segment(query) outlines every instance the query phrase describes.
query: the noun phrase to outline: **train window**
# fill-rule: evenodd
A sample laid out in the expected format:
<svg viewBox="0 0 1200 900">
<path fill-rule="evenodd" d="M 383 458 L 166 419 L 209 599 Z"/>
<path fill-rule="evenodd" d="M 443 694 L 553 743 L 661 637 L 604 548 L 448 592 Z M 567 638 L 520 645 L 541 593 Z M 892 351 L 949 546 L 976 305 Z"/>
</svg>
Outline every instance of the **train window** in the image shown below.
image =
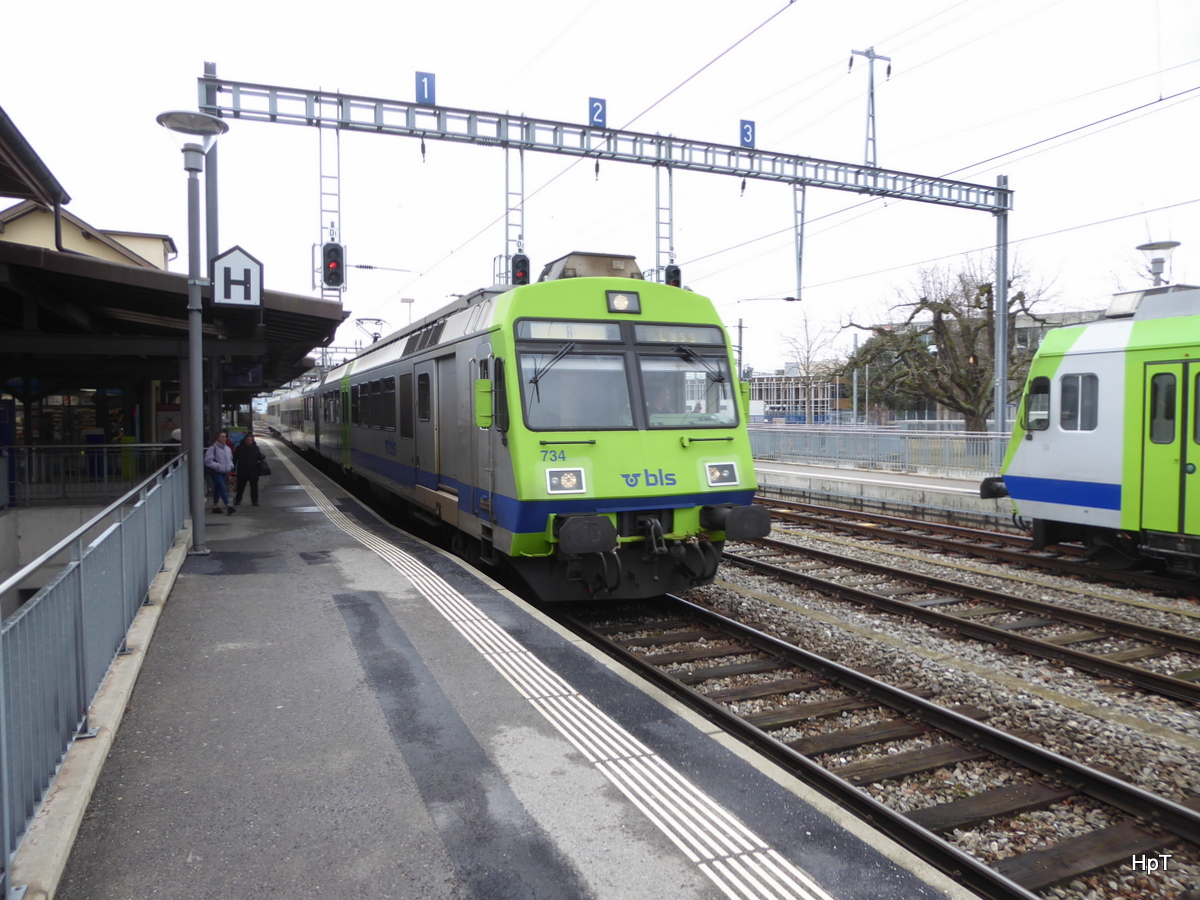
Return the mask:
<svg viewBox="0 0 1200 900">
<path fill-rule="evenodd" d="M 369 410 L 370 416 L 369 425 L 373 428 L 380 428 L 382 424 L 381 382 L 377 380 L 370 383 L 370 395 Z"/>
<path fill-rule="evenodd" d="M 493 422 L 498 431 L 505 433 L 510 427 L 507 400 L 504 360 L 500 359 L 495 359 L 493 369 L 494 373 L 493 394 L 494 401 Z"/>
<path fill-rule="evenodd" d="M 360 424 L 361 405 L 360 400 L 360 390 L 358 384 L 351 386 L 351 422 L 354 426 Z"/>
<path fill-rule="evenodd" d="M 396 431 L 396 411 L 395 376 L 390 376 L 381 380 L 381 393 L 380 423 L 384 430 L 391 431 Z"/>
<path fill-rule="evenodd" d="M 430 421 L 431 415 L 431 391 L 430 376 L 426 373 L 418 374 L 417 381 L 417 417 L 419 421 L 425 422 Z"/>
<path fill-rule="evenodd" d="M 521 320 L 516 325 L 516 338 L 521 339 L 548 340 L 615 341 L 621 340 L 619 323 L 563 320 Z"/>
<path fill-rule="evenodd" d="M 1050 379 L 1043 376 L 1032 379 L 1026 401 L 1025 429 L 1029 431 L 1045 430 L 1049 427 L 1050 409 Z"/>
<path fill-rule="evenodd" d="M 1153 376 L 1151 380 L 1150 421 L 1150 438 L 1153 443 L 1162 444 L 1174 443 L 1175 437 L 1175 410 L 1176 380 L 1175 375 L 1168 373 L 1161 373 Z"/>
<path fill-rule="evenodd" d="M 413 413 L 413 378 L 412 373 L 405 373 L 400 375 L 399 390 L 399 437 L 404 438 L 412 438 L 414 434 Z"/>
<path fill-rule="evenodd" d="M 556 347 L 548 347 L 545 352 L 521 352 L 519 358 L 526 423 L 533 430 L 559 430 L 609 428 L 632 428 L 629 388 L 624 356 L 613 354 L 589 354 L 570 352 L 574 343 Z"/>
<path fill-rule="evenodd" d="M 674 354 L 667 356 L 646 354 L 639 357 L 643 384 L 646 390 L 645 405 L 650 428 L 680 428 L 727 427 L 737 423 L 738 415 L 727 359 L 724 355 L 701 355 L 681 345 Z"/>
<path fill-rule="evenodd" d="M 1193 441 L 1200 445 L 1200 374 L 1198 374 L 1194 383 L 1193 397 L 1196 408 L 1193 412 L 1193 426 L 1194 430 Z"/>
<path fill-rule="evenodd" d="M 1061 396 L 1060 425 L 1063 430 L 1074 431 L 1096 430 L 1097 422 L 1098 392 L 1098 377 L 1093 374 L 1073 374 L 1061 376 Z"/>
<path fill-rule="evenodd" d="M 712 326 L 669 324 L 638 324 L 634 326 L 637 342 L 652 343 L 725 345 L 724 332 L 718 327 Z"/>
</svg>

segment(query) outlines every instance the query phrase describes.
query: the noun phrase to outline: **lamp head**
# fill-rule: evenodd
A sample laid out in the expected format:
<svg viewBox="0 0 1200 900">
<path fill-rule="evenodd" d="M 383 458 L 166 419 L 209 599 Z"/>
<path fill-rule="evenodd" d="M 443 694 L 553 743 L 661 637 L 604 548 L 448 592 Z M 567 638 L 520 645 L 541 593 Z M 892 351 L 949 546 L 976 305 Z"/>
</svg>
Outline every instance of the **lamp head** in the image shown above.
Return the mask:
<svg viewBox="0 0 1200 900">
<path fill-rule="evenodd" d="M 158 115 L 156 121 L 170 132 L 182 150 L 194 145 L 203 153 L 207 153 L 218 137 L 228 131 L 228 124 L 218 117 L 194 111 L 168 111 Z"/>
<path fill-rule="evenodd" d="M 1143 252 L 1150 264 L 1150 271 L 1154 278 L 1154 282 L 1156 286 L 1163 283 L 1161 277 L 1165 269 L 1165 264 L 1169 259 L 1174 249 L 1181 245 L 1179 241 L 1160 241 L 1139 245 L 1136 249 Z"/>
</svg>

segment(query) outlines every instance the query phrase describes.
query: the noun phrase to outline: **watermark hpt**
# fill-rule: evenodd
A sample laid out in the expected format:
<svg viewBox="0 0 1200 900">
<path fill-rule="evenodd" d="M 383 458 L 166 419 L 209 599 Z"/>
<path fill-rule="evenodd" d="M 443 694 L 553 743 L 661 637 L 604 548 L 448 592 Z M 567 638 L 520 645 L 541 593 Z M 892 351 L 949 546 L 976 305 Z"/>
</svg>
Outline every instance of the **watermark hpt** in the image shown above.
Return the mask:
<svg viewBox="0 0 1200 900">
<path fill-rule="evenodd" d="M 1166 871 L 1168 862 L 1172 857 L 1171 853 L 1160 853 L 1155 855 L 1133 855 L 1131 864 L 1134 871 L 1141 871 L 1152 872 L 1161 870 Z"/>
</svg>

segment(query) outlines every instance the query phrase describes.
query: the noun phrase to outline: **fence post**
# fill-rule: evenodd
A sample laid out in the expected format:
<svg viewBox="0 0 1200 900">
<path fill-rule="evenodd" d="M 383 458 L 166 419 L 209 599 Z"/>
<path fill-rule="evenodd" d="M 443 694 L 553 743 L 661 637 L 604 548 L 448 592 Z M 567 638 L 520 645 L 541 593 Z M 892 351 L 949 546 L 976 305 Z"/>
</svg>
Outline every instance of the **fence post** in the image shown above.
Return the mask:
<svg viewBox="0 0 1200 900">
<path fill-rule="evenodd" d="M 8 897 L 11 878 L 11 861 L 14 836 L 12 832 L 12 793 L 10 779 L 10 768 L 8 731 L 8 703 L 5 673 L 5 642 L 0 631 L 0 821 L 0 838 L 3 855 L 0 859 L 3 865 L 0 874 L 0 896 Z"/>
</svg>

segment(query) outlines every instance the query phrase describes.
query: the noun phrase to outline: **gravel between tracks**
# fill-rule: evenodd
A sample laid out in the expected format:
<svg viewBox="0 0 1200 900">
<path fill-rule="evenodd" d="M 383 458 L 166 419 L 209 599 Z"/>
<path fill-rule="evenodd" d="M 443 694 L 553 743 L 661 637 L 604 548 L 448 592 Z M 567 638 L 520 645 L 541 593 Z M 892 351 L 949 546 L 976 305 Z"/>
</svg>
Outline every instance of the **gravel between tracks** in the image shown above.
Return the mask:
<svg viewBox="0 0 1200 900">
<path fill-rule="evenodd" d="M 1130 783 L 1181 802 L 1200 795 L 1200 710 L 1191 705 L 1148 695 L 1024 655 L 1001 653 L 984 644 L 952 638 L 914 621 L 876 613 L 725 564 L 718 584 L 691 592 L 690 599 L 739 618 L 756 622 L 764 631 L 853 667 L 874 666 L 893 684 L 908 683 L 934 692 L 933 699 L 945 705 L 971 704 L 989 712 L 988 723 L 1000 729 L 1032 732 L 1049 749 L 1092 766 L 1108 769 Z M 1124 589 L 1096 588 L 1105 598 L 1079 595 L 1080 581 L 1037 574 L 1016 587 L 1001 567 L 973 562 L 948 564 L 946 559 L 906 548 L 901 554 L 883 553 L 852 541 L 829 541 L 801 533 L 775 532 L 775 537 L 893 566 L 902 555 L 904 568 L 1119 617 L 1154 627 L 1200 634 L 1200 619 L 1170 614 L 1167 607 L 1200 615 L 1200 606 L 1193 600 L 1167 600 Z M 990 861 L 1109 824 L 1106 813 L 1083 797 L 1062 810 L 1036 812 L 949 836 Z M 1117 875 L 1090 876 L 1042 893 L 1044 897 L 1077 900 L 1140 898 L 1200 900 L 1200 849 L 1175 847 L 1164 871 L 1132 871 L 1132 861 Z M 901 787 L 886 781 L 868 790 L 903 809 L 967 796 L 1004 783 L 1008 775 L 986 761 L 963 764 Z M 818 722 L 774 733 L 783 741 L 821 732 Z M 872 721 L 876 713 L 846 713 L 835 725 L 840 728 Z M 907 742 L 875 752 L 894 753 L 920 744 Z M 834 766 L 853 761 L 854 753 L 823 761 Z M 914 796 L 889 796 L 902 790 Z"/>
</svg>

